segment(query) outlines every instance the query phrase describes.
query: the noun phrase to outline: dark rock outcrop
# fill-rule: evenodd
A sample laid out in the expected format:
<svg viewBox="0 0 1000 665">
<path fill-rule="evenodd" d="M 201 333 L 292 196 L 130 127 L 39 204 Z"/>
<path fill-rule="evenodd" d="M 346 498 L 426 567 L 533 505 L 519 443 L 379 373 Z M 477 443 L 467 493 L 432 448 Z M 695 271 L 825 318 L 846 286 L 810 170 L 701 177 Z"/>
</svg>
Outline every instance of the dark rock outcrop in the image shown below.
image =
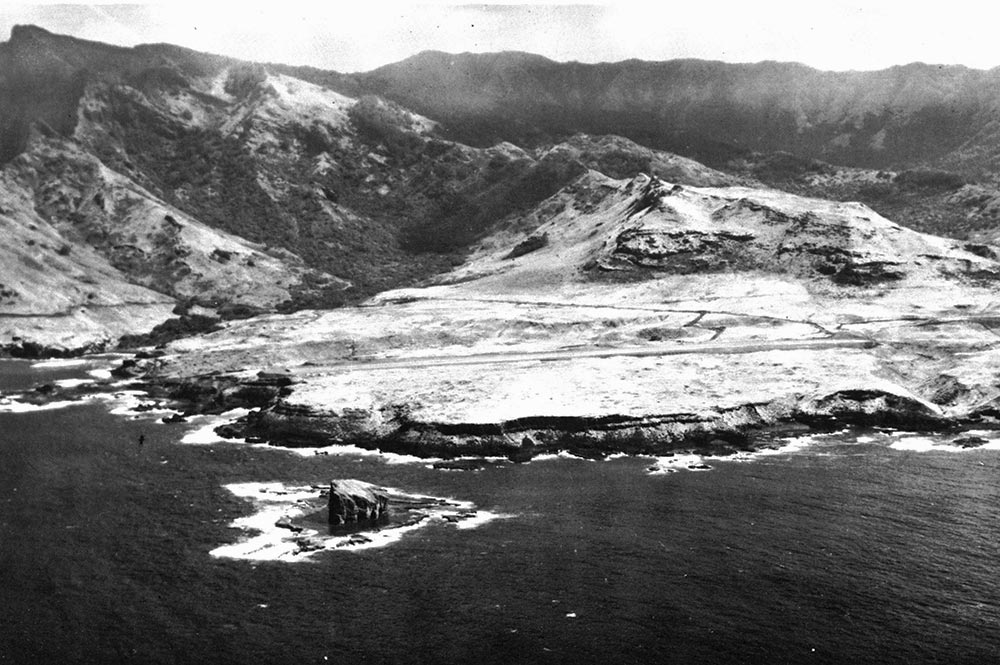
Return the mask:
<svg viewBox="0 0 1000 665">
<path fill-rule="evenodd" d="M 275 522 L 275 526 L 279 528 L 287 529 L 295 533 L 300 533 L 304 528 L 295 524 L 287 517 L 281 517 Z"/>
<path fill-rule="evenodd" d="M 970 435 L 957 438 L 951 443 L 954 445 L 966 449 L 981 447 L 989 442 L 989 440 L 980 436 Z"/>
<path fill-rule="evenodd" d="M 549 240 L 547 232 L 539 235 L 532 235 L 522 241 L 517 245 L 507 254 L 506 259 L 512 259 L 533 252 L 548 245 Z"/>
<path fill-rule="evenodd" d="M 709 450 L 730 453 L 753 448 L 752 432 L 762 431 L 782 419 L 783 407 L 764 404 L 750 404 L 728 409 L 710 410 L 700 414 L 681 413 L 640 416 L 544 416 L 520 418 L 491 423 L 440 423 L 411 420 L 402 408 L 373 411 L 346 409 L 338 413 L 278 399 L 273 405 L 256 411 L 216 430 L 221 436 L 237 438 L 257 437 L 273 444 L 293 447 L 327 445 L 348 442 L 362 448 L 423 457 L 499 456 L 523 463 L 540 454 L 567 451 L 585 458 L 599 459 L 616 452 L 635 454 L 660 454 L 676 450 Z"/>
<path fill-rule="evenodd" d="M 911 396 L 896 394 L 878 389 L 846 389 L 805 400 L 799 404 L 794 415 L 795 420 L 817 427 L 839 427 L 844 425 L 881 426 L 914 430 L 935 430 L 944 429 L 953 424 L 933 405 Z"/>
<path fill-rule="evenodd" d="M 183 406 L 184 413 L 220 413 L 235 408 L 255 408 L 269 405 L 278 399 L 291 393 L 290 387 L 295 381 L 293 377 L 283 373 L 261 372 L 252 378 L 223 373 L 194 376 L 179 380 L 155 381 L 149 381 L 156 371 L 157 359 L 145 360 L 125 359 L 120 366 L 112 370 L 112 375 L 118 378 L 143 378 L 142 386 L 152 395 Z"/>
<path fill-rule="evenodd" d="M 328 502 L 329 514 L 329 523 L 334 526 L 349 523 L 378 520 L 382 516 L 387 514 L 389 498 L 388 493 L 383 489 L 365 482 L 352 479 L 331 480 Z"/>
</svg>

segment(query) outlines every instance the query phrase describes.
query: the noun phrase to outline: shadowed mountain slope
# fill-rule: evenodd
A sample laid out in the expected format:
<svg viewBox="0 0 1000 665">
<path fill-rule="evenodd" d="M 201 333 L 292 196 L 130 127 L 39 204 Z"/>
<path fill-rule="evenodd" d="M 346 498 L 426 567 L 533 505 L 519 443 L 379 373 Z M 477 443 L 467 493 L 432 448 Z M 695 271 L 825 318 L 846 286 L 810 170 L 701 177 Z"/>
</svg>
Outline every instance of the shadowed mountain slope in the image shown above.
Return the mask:
<svg viewBox="0 0 1000 665">
<path fill-rule="evenodd" d="M 786 151 L 839 164 L 878 168 L 935 165 L 968 172 L 994 170 L 1000 158 L 1000 136 L 996 131 L 1000 106 L 1000 70 L 980 71 L 958 66 L 941 66 L 918 63 L 872 72 L 827 72 L 792 63 L 731 64 L 696 60 L 649 62 L 635 60 L 600 64 L 560 63 L 524 53 L 458 54 L 427 52 L 356 77 L 366 89 L 393 99 L 447 124 L 461 141 L 489 143 L 498 139 L 544 141 L 570 132 L 616 133 L 653 147 L 674 151 L 717 165 L 747 151 Z"/>
</svg>

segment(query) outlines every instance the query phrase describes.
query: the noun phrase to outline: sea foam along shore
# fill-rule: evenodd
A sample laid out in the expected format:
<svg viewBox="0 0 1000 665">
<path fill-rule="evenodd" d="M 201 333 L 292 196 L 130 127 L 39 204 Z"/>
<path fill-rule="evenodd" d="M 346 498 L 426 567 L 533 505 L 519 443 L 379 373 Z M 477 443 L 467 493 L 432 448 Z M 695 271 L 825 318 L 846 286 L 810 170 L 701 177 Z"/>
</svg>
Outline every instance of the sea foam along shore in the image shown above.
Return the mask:
<svg viewBox="0 0 1000 665">
<path fill-rule="evenodd" d="M 234 495 L 251 500 L 255 512 L 235 520 L 231 525 L 244 531 L 245 535 L 236 542 L 216 548 L 210 552 L 216 557 L 258 561 L 306 561 L 318 552 L 331 550 L 352 551 L 384 547 L 397 542 L 408 533 L 436 523 L 451 525 L 462 529 L 475 528 L 493 520 L 510 516 L 476 509 L 470 502 L 444 498 L 410 494 L 388 487 L 391 496 L 404 501 L 421 502 L 420 512 L 397 525 L 379 526 L 369 530 L 347 534 L 322 534 L 314 529 L 302 528 L 298 533 L 287 528 L 288 522 L 315 510 L 322 491 L 315 487 L 289 486 L 275 482 L 250 482 L 225 485 Z"/>
</svg>

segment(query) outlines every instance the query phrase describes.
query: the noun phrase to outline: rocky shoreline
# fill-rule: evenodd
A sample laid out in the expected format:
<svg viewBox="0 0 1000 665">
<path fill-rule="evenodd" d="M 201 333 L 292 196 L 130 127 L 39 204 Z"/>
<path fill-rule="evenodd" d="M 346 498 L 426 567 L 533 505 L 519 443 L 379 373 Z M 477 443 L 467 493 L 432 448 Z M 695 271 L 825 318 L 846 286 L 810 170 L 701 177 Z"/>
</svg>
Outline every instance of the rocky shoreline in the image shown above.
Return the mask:
<svg viewBox="0 0 1000 665">
<path fill-rule="evenodd" d="M 325 414 L 287 407 L 279 400 L 216 430 L 219 435 L 291 447 L 321 447 L 337 443 L 418 457 L 498 456 L 524 462 L 538 455 L 566 452 L 579 457 L 600 459 L 616 453 L 653 456 L 674 452 L 696 452 L 701 454 L 724 455 L 776 446 L 784 437 L 809 431 L 828 431 L 849 427 L 888 427 L 919 432 L 957 430 L 970 426 L 982 427 L 981 419 L 948 419 L 918 400 L 883 392 L 852 390 L 826 396 L 821 400 L 787 400 L 698 413 L 659 414 L 646 416 L 554 417 L 539 416 L 492 423 L 440 423 L 412 421 L 402 412 L 387 414 L 375 425 L 368 414 Z"/>
<path fill-rule="evenodd" d="M 293 401 L 297 380 L 288 374 L 260 372 L 256 376 L 212 375 L 154 382 L 138 380 L 129 387 L 145 390 L 161 407 L 175 409 L 177 414 L 165 422 L 179 422 L 193 414 L 220 414 L 236 409 L 250 409 L 249 413 L 214 430 L 224 438 L 284 447 L 322 448 L 333 445 L 350 445 L 363 449 L 410 456 L 450 460 L 473 457 L 499 457 L 522 463 L 536 456 L 564 452 L 593 460 L 617 454 L 663 456 L 674 452 L 718 456 L 778 447 L 791 436 L 850 428 L 882 428 L 915 432 L 951 433 L 960 438 L 965 430 L 1000 427 L 999 413 L 989 404 L 968 411 L 947 413 L 937 405 L 886 387 L 844 389 L 820 395 L 791 395 L 768 401 L 690 412 L 641 415 L 561 416 L 532 416 L 492 422 L 436 422 L 417 419 L 412 410 L 400 405 L 385 405 L 370 411 L 351 409 L 340 412 L 306 407 Z M 156 357 L 125 361 L 115 372 L 119 376 L 138 373 L 156 363 Z"/>
<path fill-rule="evenodd" d="M 988 386 L 971 387 L 958 380 L 939 377 L 929 385 L 938 404 L 885 381 L 873 380 L 870 386 L 780 395 L 773 398 L 668 413 L 544 415 L 472 420 L 426 417 L 415 404 L 376 402 L 365 408 L 334 409 L 309 399 L 310 381 L 290 371 L 259 371 L 255 373 L 211 373 L 197 376 L 159 375 L 169 358 L 164 350 L 144 350 L 111 370 L 112 380 L 63 387 L 49 383 L 17 396 L 18 401 L 39 406 L 85 399 L 90 394 L 111 391 L 139 391 L 147 396 L 135 410 L 174 410 L 161 421 L 168 423 L 184 422 L 190 415 L 221 414 L 240 408 L 246 414 L 216 428 L 216 433 L 224 438 L 284 447 L 322 448 L 333 445 L 350 445 L 361 449 L 445 461 L 443 468 L 479 468 L 475 465 L 448 466 L 449 461 L 476 458 L 504 458 L 513 462 L 526 462 L 537 456 L 564 453 L 587 459 L 603 459 L 616 454 L 659 456 L 686 453 L 721 456 L 781 447 L 790 437 L 850 428 L 876 428 L 952 435 L 960 448 L 985 444 L 983 437 L 965 436 L 966 431 L 1000 429 L 1000 413 L 996 398 L 989 399 Z"/>
</svg>

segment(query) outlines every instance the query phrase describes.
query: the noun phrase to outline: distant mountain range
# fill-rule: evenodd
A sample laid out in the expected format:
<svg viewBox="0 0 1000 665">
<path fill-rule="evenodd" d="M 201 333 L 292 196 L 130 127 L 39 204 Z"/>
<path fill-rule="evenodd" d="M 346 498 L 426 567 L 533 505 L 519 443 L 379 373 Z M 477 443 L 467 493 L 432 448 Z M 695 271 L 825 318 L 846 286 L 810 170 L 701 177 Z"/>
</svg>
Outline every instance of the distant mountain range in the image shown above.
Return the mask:
<svg viewBox="0 0 1000 665">
<path fill-rule="evenodd" d="M 987 71 L 916 63 L 873 72 L 823 72 L 795 63 L 732 64 L 688 59 L 662 62 L 629 61 L 597 64 L 560 63 L 527 53 L 458 54 L 427 52 L 355 77 L 360 89 L 385 96 L 451 126 L 458 139 L 480 144 L 502 139 L 545 141 L 569 132 L 616 133 L 655 148 L 678 152 L 717 166 L 748 151 L 785 151 L 842 165 L 900 170 L 917 166 L 940 167 L 970 173 L 994 170 L 1000 158 L 998 115 L 1000 108 L 1000 68 Z"/>
</svg>

